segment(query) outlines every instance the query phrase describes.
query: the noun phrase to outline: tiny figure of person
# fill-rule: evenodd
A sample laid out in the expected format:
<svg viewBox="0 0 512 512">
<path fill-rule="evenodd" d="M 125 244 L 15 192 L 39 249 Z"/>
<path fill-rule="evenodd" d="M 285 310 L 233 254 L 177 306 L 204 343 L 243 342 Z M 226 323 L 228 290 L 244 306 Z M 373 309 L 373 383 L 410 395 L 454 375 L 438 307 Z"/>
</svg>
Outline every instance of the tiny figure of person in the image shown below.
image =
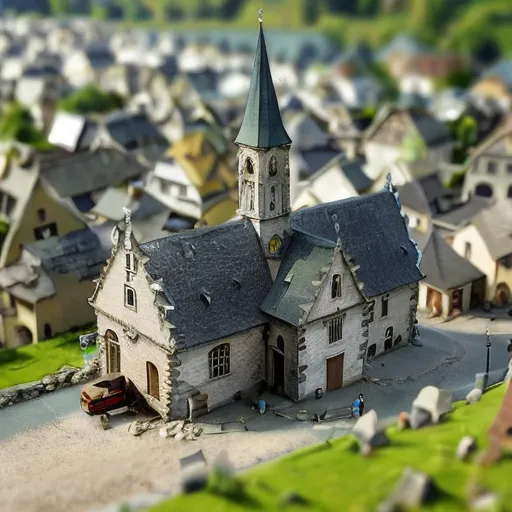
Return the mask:
<svg viewBox="0 0 512 512">
<path fill-rule="evenodd" d="M 361 393 L 358 395 L 358 399 L 359 405 L 358 403 L 359 411 L 359 416 L 362 416 L 364 413 L 364 400 L 363 393 Z"/>
<path fill-rule="evenodd" d="M 360 416 L 360 401 L 358 397 L 353 403 L 352 406 L 352 416 L 355 418 L 359 418 Z"/>
</svg>

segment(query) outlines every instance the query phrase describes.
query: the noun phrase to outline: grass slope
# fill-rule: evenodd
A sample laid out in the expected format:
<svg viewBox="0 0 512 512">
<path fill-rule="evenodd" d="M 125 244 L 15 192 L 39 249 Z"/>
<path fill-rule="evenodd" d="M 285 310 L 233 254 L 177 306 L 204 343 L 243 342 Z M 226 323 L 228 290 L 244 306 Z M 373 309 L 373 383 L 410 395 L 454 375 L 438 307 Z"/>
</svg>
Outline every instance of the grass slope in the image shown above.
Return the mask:
<svg viewBox="0 0 512 512">
<path fill-rule="evenodd" d="M 227 499 L 215 493 L 213 489 L 190 495 L 182 495 L 152 508 L 151 512 L 187 512 L 191 511 L 234 512 L 245 510 L 328 511 L 349 511 L 354 512 L 376 510 L 376 506 L 390 494 L 406 466 L 428 473 L 446 494 L 446 498 L 430 506 L 428 510 L 466 510 L 465 497 L 468 484 L 473 479 L 487 489 L 497 491 L 505 504 L 512 501 L 512 487 L 509 482 L 512 471 L 512 458 L 505 458 L 493 467 L 484 468 L 457 460 L 455 454 L 458 443 L 463 436 L 470 435 L 477 438 L 479 449 L 486 445 L 486 432 L 493 420 L 503 400 L 506 386 L 502 384 L 487 392 L 480 403 L 470 406 L 460 403 L 455 404 L 454 410 L 442 424 L 415 431 L 411 430 L 399 431 L 393 427 L 387 430 L 392 445 L 380 449 L 367 459 L 354 451 L 355 439 L 350 436 L 302 450 L 271 463 L 267 463 L 238 477 L 246 490 L 247 501 L 242 503 Z M 287 493 L 296 491 L 310 502 L 306 505 L 285 505 L 283 500 Z"/>
<path fill-rule="evenodd" d="M 49 340 L 17 348 L 0 350 L 0 389 L 37 380 L 56 371 L 65 365 L 77 367 L 82 367 L 84 362 L 82 353 L 78 341 L 79 334 L 91 332 L 91 328 L 84 328 L 83 330 L 67 333 Z"/>
</svg>

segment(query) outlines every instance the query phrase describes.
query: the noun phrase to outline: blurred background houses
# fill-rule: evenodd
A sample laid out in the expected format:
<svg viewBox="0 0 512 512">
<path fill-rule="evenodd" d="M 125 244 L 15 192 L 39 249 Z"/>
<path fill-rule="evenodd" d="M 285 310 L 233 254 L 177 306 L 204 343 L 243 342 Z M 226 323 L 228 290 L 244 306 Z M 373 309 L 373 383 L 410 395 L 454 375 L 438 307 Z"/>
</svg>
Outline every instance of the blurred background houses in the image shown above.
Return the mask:
<svg viewBox="0 0 512 512">
<path fill-rule="evenodd" d="M 507 307 L 512 301 L 512 221 L 512 13 L 506 0 L 5 0 L 0 3 L 0 285 L 2 296 L 0 343 L 8 347 L 39 341 L 92 320 L 75 305 L 86 300 L 110 249 L 110 231 L 122 218 L 122 207 L 130 207 L 135 235 L 143 242 L 195 227 L 226 222 L 237 215 L 238 173 L 234 140 L 243 118 L 255 50 L 258 7 L 263 8 L 268 50 L 282 118 L 293 143 L 290 154 L 291 200 L 295 209 L 373 192 L 383 187 L 389 173 L 398 188 L 412 235 L 424 253 L 420 308 L 445 320 L 473 308 Z"/>
</svg>

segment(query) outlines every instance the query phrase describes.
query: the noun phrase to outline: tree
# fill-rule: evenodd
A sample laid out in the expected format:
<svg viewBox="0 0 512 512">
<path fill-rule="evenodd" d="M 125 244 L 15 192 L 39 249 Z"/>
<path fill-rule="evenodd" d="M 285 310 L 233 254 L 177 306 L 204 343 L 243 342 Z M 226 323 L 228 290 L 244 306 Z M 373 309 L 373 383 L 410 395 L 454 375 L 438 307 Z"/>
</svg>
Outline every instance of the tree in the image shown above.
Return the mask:
<svg viewBox="0 0 512 512">
<path fill-rule="evenodd" d="M 106 92 L 102 91 L 93 85 L 89 85 L 60 100 L 57 105 L 58 109 L 67 112 L 80 114 L 99 113 L 105 113 L 123 108 L 124 104 L 124 100 L 117 92 Z"/>
<path fill-rule="evenodd" d="M 49 149 L 51 146 L 47 141 L 42 131 L 37 128 L 34 124 L 34 120 L 29 111 L 18 103 L 13 103 L 6 108 L 0 119 L 0 140 L 6 140 L 17 141 L 41 149 Z"/>
<path fill-rule="evenodd" d="M 321 14 L 321 5 L 319 0 L 302 0 L 302 19 L 305 25 L 310 26 L 316 24 Z"/>
<path fill-rule="evenodd" d="M 401 149 L 402 157 L 405 161 L 412 162 L 420 160 L 424 157 L 426 152 L 426 148 L 423 140 L 419 134 L 412 132 L 411 131 L 404 139 L 401 145 Z"/>
<path fill-rule="evenodd" d="M 135 0 L 118 0 L 118 4 L 122 9 L 125 20 L 134 21 L 138 19 L 139 7 L 139 3 Z"/>
<path fill-rule="evenodd" d="M 452 70 L 442 81 L 442 85 L 446 87 L 460 88 L 463 89 L 468 88 L 472 84 L 474 79 L 473 75 L 470 71 L 466 70 Z"/>
<path fill-rule="evenodd" d="M 378 13 L 379 9 L 379 0 L 357 0 L 357 14 L 361 16 L 374 16 Z"/>
<path fill-rule="evenodd" d="M 70 12 L 69 5 L 69 0 L 49 0 L 51 14 L 55 16 L 60 16 L 68 14 Z"/>
</svg>

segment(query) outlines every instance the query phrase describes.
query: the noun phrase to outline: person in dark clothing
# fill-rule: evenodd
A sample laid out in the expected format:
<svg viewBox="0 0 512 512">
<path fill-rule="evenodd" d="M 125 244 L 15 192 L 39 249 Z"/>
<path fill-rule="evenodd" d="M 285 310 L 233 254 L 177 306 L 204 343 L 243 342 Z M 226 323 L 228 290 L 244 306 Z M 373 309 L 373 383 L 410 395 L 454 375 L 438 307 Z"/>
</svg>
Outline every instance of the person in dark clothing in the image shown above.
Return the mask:
<svg viewBox="0 0 512 512">
<path fill-rule="evenodd" d="M 359 405 L 359 417 L 361 417 L 364 413 L 364 398 L 362 393 L 360 393 L 358 397 Z"/>
</svg>

